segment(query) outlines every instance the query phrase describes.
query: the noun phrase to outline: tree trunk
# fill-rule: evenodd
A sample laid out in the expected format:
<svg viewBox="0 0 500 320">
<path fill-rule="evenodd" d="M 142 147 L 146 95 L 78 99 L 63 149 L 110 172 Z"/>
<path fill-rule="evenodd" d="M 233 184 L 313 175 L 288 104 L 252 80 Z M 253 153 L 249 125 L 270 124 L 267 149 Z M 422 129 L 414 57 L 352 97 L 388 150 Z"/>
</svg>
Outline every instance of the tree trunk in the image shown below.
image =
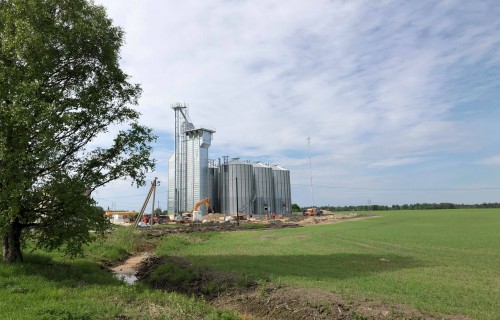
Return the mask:
<svg viewBox="0 0 500 320">
<path fill-rule="evenodd" d="M 3 240 L 3 261 L 6 263 L 13 263 L 22 262 L 23 260 L 21 248 L 21 235 L 22 227 L 17 217 L 7 230 L 4 235 Z"/>
</svg>

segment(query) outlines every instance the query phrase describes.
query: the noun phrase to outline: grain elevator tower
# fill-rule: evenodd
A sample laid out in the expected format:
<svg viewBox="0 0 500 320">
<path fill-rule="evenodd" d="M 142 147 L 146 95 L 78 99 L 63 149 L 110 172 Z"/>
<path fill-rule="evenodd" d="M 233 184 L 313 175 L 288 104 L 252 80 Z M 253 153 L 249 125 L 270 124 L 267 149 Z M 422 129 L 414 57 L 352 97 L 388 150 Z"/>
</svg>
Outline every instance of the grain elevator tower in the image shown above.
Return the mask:
<svg viewBox="0 0 500 320">
<path fill-rule="evenodd" d="M 176 104 L 171 107 L 175 113 L 175 123 L 174 152 L 169 159 L 169 178 L 168 201 L 168 213 L 178 214 L 192 209 L 195 204 L 208 196 L 208 149 L 211 145 L 212 135 L 216 131 L 201 127 L 195 127 L 189 118 L 187 105 Z M 202 206 L 202 213 L 206 214 L 206 207 Z"/>
</svg>

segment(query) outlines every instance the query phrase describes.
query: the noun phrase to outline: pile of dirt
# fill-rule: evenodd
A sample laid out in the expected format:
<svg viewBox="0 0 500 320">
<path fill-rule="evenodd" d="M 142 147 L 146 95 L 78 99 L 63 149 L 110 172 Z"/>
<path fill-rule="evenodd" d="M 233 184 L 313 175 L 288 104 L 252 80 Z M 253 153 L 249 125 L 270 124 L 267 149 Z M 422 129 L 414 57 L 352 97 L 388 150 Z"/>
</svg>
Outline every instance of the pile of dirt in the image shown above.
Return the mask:
<svg viewBox="0 0 500 320">
<path fill-rule="evenodd" d="M 235 310 L 241 314 L 260 319 L 282 319 L 286 320 L 305 319 L 400 319 L 410 320 L 415 319 L 450 319 L 471 320 L 462 316 L 427 315 L 405 305 L 392 305 L 382 302 L 361 300 L 357 301 L 351 300 L 347 301 L 340 295 L 316 289 L 305 289 L 288 286 L 277 286 L 271 283 L 259 281 L 259 284 L 246 276 L 203 268 L 196 268 L 182 257 L 173 257 L 163 258 L 151 256 L 143 260 L 136 275 L 139 280 L 148 284 L 154 288 L 170 292 L 176 292 L 201 297 L 216 307 Z"/>
<path fill-rule="evenodd" d="M 353 301 L 347 302 L 339 295 L 315 289 L 303 289 L 286 286 L 278 287 L 268 285 L 239 294 L 232 293 L 220 296 L 211 303 L 217 307 L 233 309 L 243 314 L 248 314 L 263 319 L 282 319 L 286 320 L 305 319 L 408 319 L 435 319 L 429 315 L 425 315 L 409 307 L 402 305 L 393 306 L 380 302 Z"/>
<path fill-rule="evenodd" d="M 218 222 L 222 220 L 223 222 L 224 218 L 224 215 L 219 213 L 211 213 L 204 216 L 203 215 L 203 219 L 204 221 L 213 222 Z"/>
<path fill-rule="evenodd" d="M 246 222 L 242 222 L 241 227 L 234 223 L 197 223 L 182 225 L 177 227 L 150 229 L 144 231 L 153 236 L 160 236 L 164 235 L 185 233 L 202 232 L 211 232 L 234 231 L 243 231 L 255 229 L 258 230 L 269 228 L 271 229 L 292 228 L 300 226 L 295 223 L 285 222 L 278 220 L 274 220 L 266 224 Z"/>
<path fill-rule="evenodd" d="M 145 231 L 153 235 L 161 235 L 174 234 L 185 233 L 202 232 L 225 231 L 233 231 L 237 229 L 237 226 L 232 224 L 226 223 L 209 223 L 205 224 L 197 223 L 181 225 L 177 227 L 165 228 L 158 228 Z"/>
<path fill-rule="evenodd" d="M 299 224 L 281 220 L 270 220 L 266 222 L 267 229 L 273 229 L 292 228 L 296 228 L 301 226 Z"/>
</svg>

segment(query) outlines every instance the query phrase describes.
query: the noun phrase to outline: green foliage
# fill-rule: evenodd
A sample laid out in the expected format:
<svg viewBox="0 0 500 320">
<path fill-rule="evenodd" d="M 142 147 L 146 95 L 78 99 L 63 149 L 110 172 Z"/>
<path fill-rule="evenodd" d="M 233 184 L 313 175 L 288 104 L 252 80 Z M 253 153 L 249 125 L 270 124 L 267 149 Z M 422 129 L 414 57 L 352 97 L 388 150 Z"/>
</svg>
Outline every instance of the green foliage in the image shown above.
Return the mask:
<svg viewBox="0 0 500 320">
<path fill-rule="evenodd" d="M 399 210 L 425 210 L 448 209 L 463 209 L 486 208 L 500 208 L 500 203 L 465 204 L 443 203 L 417 203 L 415 204 L 408 204 L 398 205 L 396 204 L 391 206 L 383 205 L 369 205 L 347 206 L 324 206 L 320 208 L 324 210 L 345 212 L 350 211 L 376 211 Z"/>
<path fill-rule="evenodd" d="M 114 226 L 111 232 L 106 233 L 105 237 L 99 237 L 85 247 L 85 256 L 94 261 L 107 262 L 109 263 L 118 261 L 122 261 L 130 255 L 139 252 L 141 244 L 145 242 L 144 236 L 140 230 L 135 230 L 128 227 Z"/>
<path fill-rule="evenodd" d="M 301 210 L 300 206 L 299 205 L 294 203 L 294 205 L 293 203 L 291 207 L 292 211 L 293 212 L 300 212 Z"/>
<path fill-rule="evenodd" d="M 198 278 L 198 274 L 192 269 L 187 267 L 183 267 L 178 264 L 166 262 L 154 270 L 149 277 L 148 281 L 156 287 L 161 287 L 168 283 L 171 286 L 175 288 L 183 288 L 188 286 L 194 281 Z"/>
<path fill-rule="evenodd" d="M 21 259 L 19 241 L 22 229 L 31 229 L 23 235 L 35 239 L 39 247 L 50 250 L 58 248 L 73 256 L 82 252 L 82 246 L 91 240 L 89 229 L 102 234 L 109 226 L 99 210 L 94 207 L 94 201 L 88 196 L 91 191 L 116 179 L 129 177 L 139 186 L 145 183 L 145 173 L 154 168 L 154 161 L 149 158 L 151 151 L 150 143 L 156 139 L 151 130 L 138 124 L 139 113 L 129 106 L 136 104 L 141 91 L 139 86 L 128 82 L 128 76 L 119 68 L 119 50 L 123 40 L 123 30 L 112 25 L 103 7 L 84 0 L 26 0 L 5 0 L 0 2 L 0 107 L 0 233 L 8 250 L 4 252 L 4 260 L 13 262 Z M 108 148 L 87 146 L 114 126 L 121 128 Z"/>
</svg>

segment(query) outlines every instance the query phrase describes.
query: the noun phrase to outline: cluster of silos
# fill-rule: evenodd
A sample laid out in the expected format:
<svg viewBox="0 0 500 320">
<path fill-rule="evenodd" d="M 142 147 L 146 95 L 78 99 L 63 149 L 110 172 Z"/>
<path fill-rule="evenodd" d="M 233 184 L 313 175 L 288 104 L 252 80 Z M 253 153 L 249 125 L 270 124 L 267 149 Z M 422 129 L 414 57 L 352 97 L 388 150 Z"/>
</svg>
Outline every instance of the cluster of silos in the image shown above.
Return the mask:
<svg viewBox="0 0 500 320">
<path fill-rule="evenodd" d="M 255 163 L 237 158 L 229 160 L 227 156 L 217 162 L 208 159 L 208 150 L 211 143 L 214 130 L 201 127 L 195 127 L 189 118 L 187 105 L 177 104 L 171 107 L 175 112 L 175 122 L 174 151 L 169 159 L 168 210 L 170 214 L 176 215 L 193 210 L 195 205 L 207 197 L 210 199 L 210 209 L 214 212 L 225 214 L 233 214 L 240 213 L 261 215 L 274 213 L 279 214 L 291 214 L 290 174 L 288 170 L 280 166 L 271 166 L 260 163 Z M 200 209 L 203 214 L 207 213 L 207 208 L 203 205 Z"/>
<path fill-rule="evenodd" d="M 213 198 L 211 199 L 212 209 L 223 214 L 236 214 L 236 212 L 247 214 L 262 215 L 274 213 L 279 214 L 291 214 L 291 208 L 290 175 L 288 170 L 280 166 L 271 166 L 263 164 L 259 162 L 255 163 L 248 161 L 235 158 L 229 161 L 225 158 L 223 162 L 216 163 L 210 161 L 209 170 L 209 193 Z"/>
</svg>

